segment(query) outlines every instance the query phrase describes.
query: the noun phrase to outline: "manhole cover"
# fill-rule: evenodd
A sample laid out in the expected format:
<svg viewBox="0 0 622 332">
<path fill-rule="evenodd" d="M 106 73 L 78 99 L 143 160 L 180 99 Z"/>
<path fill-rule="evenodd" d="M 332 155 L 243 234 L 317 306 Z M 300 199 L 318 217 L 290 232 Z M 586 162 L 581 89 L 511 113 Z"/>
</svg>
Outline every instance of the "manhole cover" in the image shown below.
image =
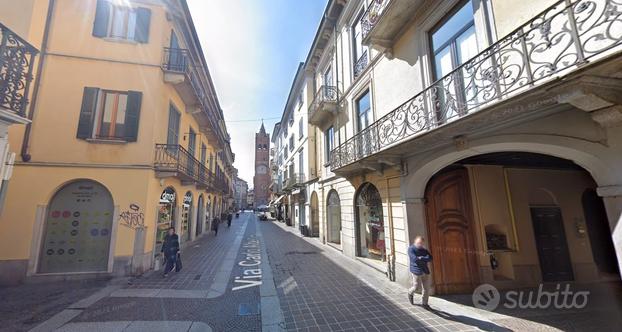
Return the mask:
<svg viewBox="0 0 622 332">
<path fill-rule="evenodd" d="M 199 280 L 201 278 L 202 274 L 197 274 L 196 276 L 195 274 L 194 280 Z"/>
<path fill-rule="evenodd" d="M 240 304 L 239 306 L 238 315 L 240 316 L 257 315 L 259 312 L 259 304 Z"/>
</svg>

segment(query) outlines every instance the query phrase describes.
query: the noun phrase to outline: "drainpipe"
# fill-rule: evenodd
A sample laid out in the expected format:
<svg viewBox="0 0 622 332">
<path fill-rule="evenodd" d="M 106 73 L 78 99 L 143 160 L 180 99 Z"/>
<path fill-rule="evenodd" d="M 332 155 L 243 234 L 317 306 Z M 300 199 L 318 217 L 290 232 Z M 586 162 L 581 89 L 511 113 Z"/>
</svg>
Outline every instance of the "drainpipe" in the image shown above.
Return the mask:
<svg viewBox="0 0 622 332">
<path fill-rule="evenodd" d="M 56 0 L 49 0 L 49 2 L 43 36 L 41 46 L 39 61 L 37 67 L 37 74 L 34 81 L 33 91 L 28 113 L 28 119 L 32 121 L 27 124 L 25 130 L 21 148 L 21 157 L 22 161 L 27 162 L 31 160 L 31 156 L 29 153 L 29 146 L 32 123 L 36 107 L 41 80 L 42 72 L 47 52 L 47 46 L 49 37 L 49 33 Z"/>
</svg>

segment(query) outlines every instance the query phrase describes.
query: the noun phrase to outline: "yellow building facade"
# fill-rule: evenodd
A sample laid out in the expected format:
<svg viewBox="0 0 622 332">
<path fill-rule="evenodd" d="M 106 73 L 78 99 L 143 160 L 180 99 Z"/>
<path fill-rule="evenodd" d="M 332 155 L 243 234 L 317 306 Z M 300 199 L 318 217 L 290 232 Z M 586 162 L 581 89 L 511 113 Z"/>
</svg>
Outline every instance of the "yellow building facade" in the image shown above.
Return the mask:
<svg viewBox="0 0 622 332">
<path fill-rule="evenodd" d="M 183 243 L 188 243 L 209 231 L 211 219 L 228 211 L 231 199 L 234 155 L 231 150 L 223 116 L 186 1 L 46 0 L 31 0 L 18 2 L 1 1 L 0 20 L 29 40 L 41 53 L 35 73 L 30 106 L 31 126 L 13 126 L 9 134 L 11 147 L 18 155 L 3 203 L 0 227 L 0 283 L 15 283 L 30 277 L 50 276 L 63 278 L 76 275 L 132 275 L 159 266 L 158 245 L 166 228 L 174 225 Z"/>
</svg>

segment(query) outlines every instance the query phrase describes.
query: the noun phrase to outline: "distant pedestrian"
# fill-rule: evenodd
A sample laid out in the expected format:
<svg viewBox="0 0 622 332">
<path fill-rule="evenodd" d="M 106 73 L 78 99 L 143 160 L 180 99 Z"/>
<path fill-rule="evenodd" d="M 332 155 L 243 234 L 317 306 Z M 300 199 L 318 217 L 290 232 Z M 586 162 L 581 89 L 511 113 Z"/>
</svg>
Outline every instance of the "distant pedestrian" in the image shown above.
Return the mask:
<svg viewBox="0 0 622 332">
<path fill-rule="evenodd" d="M 176 265 L 178 255 L 180 251 L 179 246 L 179 238 L 175 231 L 174 227 L 170 227 L 166 236 L 165 237 L 161 250 L 166 262 L 164 271 L 163 276 L 167 277 L 169 272 L 171 272 Z"/>
<path fill-rule="evenodd" d="M 408 292 L 408 297 L 411 304 L 414 304 L 414 293 L 421 290 L 422 302 L 422 306 L 427 309 L 430 309 L 428 301 L 430 286 L 430 271 L 428 265 L 428 263 L 432 261 L 432 256 L 425 247 L 425 242 L 423 236 L 416 236 L 413 244 L 408 249 L 408 253 L 410 261 L 410 271 L 412 275 L 412 286 Z"/>
<path fill-rule="evenodd" d="M 215 217 L 212 222 L 212 231 L 214 231 L 215 236 L 217 236 L 220 220 L 216 217 Z"/>
<path fill-rule="evenodd" d="M 227 216 L 227 224 L 228 228 L 230 228 L 232 220 L 232 215 L 230 212 Z"/>
</svg>

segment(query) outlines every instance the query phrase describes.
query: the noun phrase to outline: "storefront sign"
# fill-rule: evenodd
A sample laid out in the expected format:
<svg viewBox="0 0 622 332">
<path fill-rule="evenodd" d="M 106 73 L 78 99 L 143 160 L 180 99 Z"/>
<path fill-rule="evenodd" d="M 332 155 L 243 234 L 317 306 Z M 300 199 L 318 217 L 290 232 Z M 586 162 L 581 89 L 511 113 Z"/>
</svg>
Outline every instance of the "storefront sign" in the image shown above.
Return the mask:
<svg viewBox="0 0 622 332">
<path fill-rule="evenodd" d="M 191 192 L 187 192 L 184 197 L 183 200 L 183 204 L 186 205 L 191 205 L 192 201 L 192 194 Z"/>
<path fill-rule="evenodd" d="M 173 188 L 167 187 L 162 193 L 160 199 L 161 202 L 164 202 L 174 204 L 175 202 L 176 196 L 175 192 Z"/>
</svg>

